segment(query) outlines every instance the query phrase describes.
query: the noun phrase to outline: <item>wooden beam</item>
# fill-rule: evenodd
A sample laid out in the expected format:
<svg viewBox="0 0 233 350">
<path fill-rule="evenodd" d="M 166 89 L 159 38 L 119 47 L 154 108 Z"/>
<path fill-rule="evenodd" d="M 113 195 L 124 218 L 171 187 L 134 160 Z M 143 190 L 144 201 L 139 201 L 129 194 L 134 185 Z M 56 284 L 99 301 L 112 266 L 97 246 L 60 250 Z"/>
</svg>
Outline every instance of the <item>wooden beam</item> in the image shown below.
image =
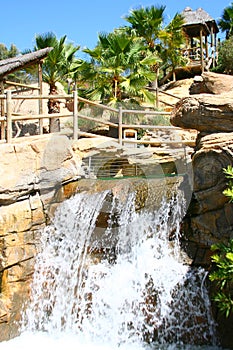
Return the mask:
<svg viewBox="0 0 233 350">
<path fill-rule="evenodd" d="M 203 37 L 202 28 L 200 31 L 200 48 L 201 62 L 202 74 L 204 71 L 204 59 L 203 55 L 204 57 L 203 52 Z"/>
<path fill-rule="evenodd" d="M 5 122 L 3 119 L 1 122 L 1 139 L 4 140 L 5 138 Z M 1 117 L 4 118 L 5 114 L 5 100 L 3 99 L 1 99 Z M 1 79 L 0 89 L 0 93 L 3 94 L 4 94 L 4 83 Z"/>
<path fill-rule="evenodd" d="M 6 85 L 15 86 L 23 87 L 29 89 L 35 90 L 39 90 L 39 89 L 38 87 L 34 87 L 30 85 L 19 83 L 9 81 L 5 80 L 4 82 Z"/>
<path fill-rule="evenodd" d="M 6 104 L 7 122 L 7 142 L 10 143 L 12 139 L 12 107 L 11 91 L 9 89 L 6 93 L 7 101 L 6 99 Z"/>
<path fill-rule="evenodd" d="M 78 139 L 78 101 L 77 90 L 74 90 L 73 93 L 73 139 L 76 140 Z"/>
<path fill-rule="evenodd" d="M 38 93 L 39 95 L 43 95 L 43 87 L 42 70 L 42 62 L 41 60 L 38 64 L 38 89 L 39 87 Z M 43 102 L 40 98 L 38 101 L 39 109 L 39 114 L 43 114 Z M 43 119 L 40 119 L 39 122 L 39 134 L 43 134 Z"/>
</svg>

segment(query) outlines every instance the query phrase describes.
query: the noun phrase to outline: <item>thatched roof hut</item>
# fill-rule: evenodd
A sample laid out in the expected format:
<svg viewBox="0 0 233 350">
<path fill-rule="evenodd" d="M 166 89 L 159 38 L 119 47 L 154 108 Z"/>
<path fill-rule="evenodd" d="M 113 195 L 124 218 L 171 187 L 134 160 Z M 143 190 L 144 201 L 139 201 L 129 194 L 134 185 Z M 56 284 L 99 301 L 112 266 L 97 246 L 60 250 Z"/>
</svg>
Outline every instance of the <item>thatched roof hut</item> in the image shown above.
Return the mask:
<svg viewBox="0 0 233 350">
<path fill-rule="evenodd" d="M 181 13 L 183 17 L 185 22 L 183 26 L 183 30 L 186 37 L 186 45 L 185 52 L 189 54 L 187 55 L 190 60 L 190 65 L 201 65 L 201 71 L 207 70 L 208 71 L 210 67 L 214 67 L 217 62 L 217 34 L 219 31 L 216 21 L 205 11 L 201 7 L 196 10 L 192 10 L 190 7 L 186 7 Z M 210 37 L 210 40 L 207 38 Z"/>
<path fill-rule="evenodd" d="M 181 14 L 183 15 L 185 22 L 186 23 L 182 26 L 186 34 L 190 37 L 199 37 L 200 35 L 200 29 L 202 29 L 204 35 L 208 35 L 212 33 L 218 33 L 219 31 L 218 27 L 215 20 L 205 11 L 201 8 L 196 9 L 198 10 L 193 10 L 189 7 L 186 7 Z"/>
<path fill-rule="evenodd" d="M 43 60 L 53 48 L 48 47 L 40 50 L 23 55 L 21 55 L 3 60 L 0 61 L 0 80 L 4 80 L 2 79 L 9 74 L 21 69 L 37 64 Z"/>
</svg>

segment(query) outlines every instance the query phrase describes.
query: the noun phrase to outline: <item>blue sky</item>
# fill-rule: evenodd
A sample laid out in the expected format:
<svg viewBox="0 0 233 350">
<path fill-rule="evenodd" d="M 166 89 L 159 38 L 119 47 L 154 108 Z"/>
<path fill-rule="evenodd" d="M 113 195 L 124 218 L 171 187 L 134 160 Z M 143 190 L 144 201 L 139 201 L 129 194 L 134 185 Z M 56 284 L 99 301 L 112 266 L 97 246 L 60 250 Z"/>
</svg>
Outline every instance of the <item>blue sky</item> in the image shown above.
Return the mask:
<svg viewBox="0 0 233 350">
<path fill-rule="evenodd" d="M 130 9 L 134 9 L 141 6 L 162 5 L 166 5 L 165 14 L 167 23 L 173 17 L 176 12 L 181 12 L 184 8 L 188 6 L 194 9 L 201 7 L 211 15 L 216 20 L 221 16 L 224 8 L 231 4 L 230 0 L 158 0 L 154 1 L 144 0 L 61 0 L 42 0 L 38 1 L 28 0 L 0 0 L 1 10 L 0 42 L 9 47 L 11 43 L 15 44 L 19 50 L 32 49 L 34 45 L 34 39 L 36 34 L 41 34 L 50 31 L 54 32 L 59 39 L 62 35 L 67 35 L 67 40 L 83 47 L 93 48 L 97 42 L 97 36 L 99 32 L 110 32 L 115 28 L 127 24 L 123 17 L 129 13 Z"/>
</svg>

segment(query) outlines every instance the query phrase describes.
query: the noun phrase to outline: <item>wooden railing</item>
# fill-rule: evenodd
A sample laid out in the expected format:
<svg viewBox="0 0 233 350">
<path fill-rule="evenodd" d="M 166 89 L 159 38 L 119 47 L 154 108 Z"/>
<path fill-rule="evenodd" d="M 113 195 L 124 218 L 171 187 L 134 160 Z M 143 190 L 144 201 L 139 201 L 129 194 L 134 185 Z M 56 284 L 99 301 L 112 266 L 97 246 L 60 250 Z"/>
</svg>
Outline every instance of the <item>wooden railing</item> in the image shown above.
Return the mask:
<svg viewBox="0 0 233 350">
<path fill-rule="evenodd" d="M 79 127 L 79 120 L 81 119 L 86 120 L 110 127 L 111 128 L 116 128 L 118 132 L 118 141 L 121 146 L 124 142 L 141 144 L 140 143 L 146 144 L 154 143 L 149 141 L 133 140 L 127 139 L 127 141 L 123 139 L 123 129 L 130 129 L 179 129 L 172 126 L 164 126 L 145 124 L 124 123 L 124 117 L 128 114 L 150 116 L 161 116 L 163 115 L 168 116 L 172 113 L 163 111 L 139 110 L 128 110 L 121 107 L 117 109 L 104 105 L 79 97 L 75 90 L 72 94 L 66 95 L 13 95 L 10 89 L 4 95 L 0 95 L 1 106 L 4 106 L 4 115 L 0 116 L 1 134 L 1 142 L 5 142 L 9 143 L 12 142 L 13 135 L 12 130 L 12 124 L 13 122 L 30 120 L 39 122 L 39 134 L 43 134 L 43 119 L 72 117 L 72 136 L 75 141 L 81 136 L 94 137 L 97 135 L 81 131 Z M 44 99 L 48 100 L 52 98 L 53 99 L 69 101 L 69 104 L 72 104 L 72 112 L 58 113 L 50 114 L 46 113 L 36 114 L 25 114 L 13 112 L 13 100 L 36 100 L 41 101 Z M 114 114 L 116 119 L 114 121 L 87 115 L 83 115 L 82 108 L 79 112 L 79 103 L 85 103 L 85 105 L 94 106 Z M 173 143 L 176 141 L 170 141 Z"/>
</svg>

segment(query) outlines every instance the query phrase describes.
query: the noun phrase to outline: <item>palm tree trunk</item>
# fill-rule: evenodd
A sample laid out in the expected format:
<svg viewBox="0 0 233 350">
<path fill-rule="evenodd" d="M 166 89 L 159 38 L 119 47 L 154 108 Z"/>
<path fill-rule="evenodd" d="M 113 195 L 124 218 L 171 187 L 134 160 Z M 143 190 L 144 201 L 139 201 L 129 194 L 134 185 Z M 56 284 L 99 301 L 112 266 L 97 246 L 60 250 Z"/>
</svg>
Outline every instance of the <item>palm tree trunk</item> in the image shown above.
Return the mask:
<svg viewBox="0 0 233 350">
<path fill-rule="evenodd" d="M 60 101 L 56 99 L 52 99 L 51 97 L 48 102 L 48 112 L 49 114 L 60 113 Z M 50 117 L 49 130 L 50 128 L 50 133 L 59 132 L 60 130 L 60 119 L 55 117 L 51 118 Z M 55 95 L 57 94 L 57 90 L 55 84 L 51 85 L 50 86 L 50 90 L 49 94 L 51 95 Z"/>
</svg>

